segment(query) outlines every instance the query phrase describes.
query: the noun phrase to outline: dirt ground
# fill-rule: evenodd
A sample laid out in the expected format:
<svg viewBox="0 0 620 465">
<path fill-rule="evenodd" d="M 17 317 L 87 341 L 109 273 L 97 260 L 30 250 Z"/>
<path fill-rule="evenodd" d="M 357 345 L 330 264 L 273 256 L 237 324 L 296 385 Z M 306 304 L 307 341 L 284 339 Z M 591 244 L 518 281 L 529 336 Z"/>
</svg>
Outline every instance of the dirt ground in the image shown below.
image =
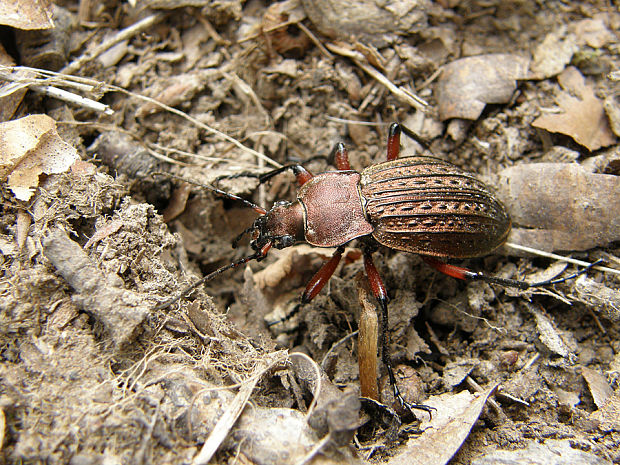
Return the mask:
<svg viewBox="0 0 620 465">
<path fill-rule="evenodd" d="M 19 65 L 53 69 L 95 80 L 100 86 L 85 96 L 109 105 L 111 115 L 28 91 L 12 119 L 39 113 L 54 118 L 59 136 L 82 158 L 64 173 L 40 176 L 40 186 L 28 201 L 19 200 L 3 181 L 0 229 L 0 460 L 6 463 L 86 464 L 183 463 L 299 464 L 304 463 L 599 464 L 620 463 L 620 180 L 620 51 L 618 6 L 615 2 L 443 1 L 358 2 L 152 1 L 135 5 L 110 1 L 98 5 L 59 3 L 56 35 L 35 44 L 17 30 L 3 44 Z M 313 174 L 336 169 L 329 153 L 339 140 L 347 145 L 352 170 L 385 161 L 388 123 L 400 122 L 426 141 L 427 149 L 403 134 L 402 156 L 424 153 L 450 162 L 484 180 L 506 206 L 514 222 L 510 242 L 605 265 L 566 282 L 523 291 L 481 281 L 463 282 L 436 272 L 417 255 L 379 247 L 373 258 L 389 295 L 390 352 L 401 392 L 407 401 L 433 406 L 432 416 L 417 409 L 411 417 L 394 401 L 384 368 L 379 362 L 379 394 L 386 406 L 360 401 L 357 332 L 360 319 L 372 322 L 375 300 L 367 297 L 362 256 L 354 241 L 348 244 L 342 261 L 326 288 L 310 303 L 299 308 L 300 296 L 309 280 L 333 251 L 300 244 L 224 272 L 173 302 L 167 302 L 201 277 L 252 254 L 247 233 L 234 249 L 230 244 L 259 214 L 239 201 L 221 197 L 194 182 L 217 187 L 269 209 L 275 201 L 296 199 L 295 176 L 287 171 L 260 185 L 257 176 L 287 163 L 300 162 Z M 494 276 L 536 282 L 583 268 L 505 246 L 486 256 L 449 262 Z M 95 57 L 85 52 L 106 43 Z M 126 32 L 141 19 L 145 25 Z"/>
</svg>

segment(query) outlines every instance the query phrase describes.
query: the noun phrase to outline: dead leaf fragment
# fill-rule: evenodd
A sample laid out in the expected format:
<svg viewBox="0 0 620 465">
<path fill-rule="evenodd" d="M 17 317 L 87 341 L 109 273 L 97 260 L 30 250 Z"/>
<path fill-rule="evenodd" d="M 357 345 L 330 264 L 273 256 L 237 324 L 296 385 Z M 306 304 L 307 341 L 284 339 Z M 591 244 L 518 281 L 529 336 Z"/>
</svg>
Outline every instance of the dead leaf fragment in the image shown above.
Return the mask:
<svg viewBox="0 0 620 465">
<path fill-rule="evenodd" d="M 0 2 L 0 24 L 23 30 L 48 29 L 54 27 L 54 23 L 52 18 L 53 12 L 53 6 L 52 2 L 44 0 L 35 1 L 29 0 L 9 0 Z"/>
<path fill-rule="evenodd" d="M 166 105 L 173 107 L 182 103 L 190 100 L 205 87 L 209 77 L 209 73 L 201 72 L 192 72 L 158 80 L 144 92 L 149 96 Z M 149 115 L 159 112 L 163 109 L 154 102 L 147 102 L 140 107 L 136 112 L 136 116 L 140 118 Z"/>
<path fill-rule="evenodd" d="M 587 383 L 591 394 L 597 407 L 600 409 L 605 405 L 613 394 L 613 391 L 609 384 L 603 375 L 592 369 L 585 367 L 583 367 L 581 371 L 583 376 Z"/>
<path fill-rule="evenodd" d="M 617 393 L 613 393 L 603 407 L 591 414 L 591 418 L 600 421 L 599 428 L 603 431 L 620 431 L 620 395 Z"/>
<path fill-rule="evenodd" d="M 25 87 L 22 87 L 19 83 L 6 81 L 3 80 L 0 84 L 0 122 L 10 120 L 13 116 L 27 91 Z M 0 66 L 15 66 L 15 63 L 13 59 L 0 43 Z M 29 72 L 22 70 L 18 71 L 14 71 L 15 75 L 25 76 Z"/>
<path fill-rule="evenodd" d="M 8 180 L 8 184 L 18 200 L 29 200 L 38 184 L 39 174 L 55 174 L 67 171 L 79 157 L 76 149 L 62 140 L 56 130 L 56 122 L 51 118 L 45 115 L 32 115 L 20 119 L 0 124 L 0 181 Z"/>
<path fill-rule="evenodd" d="M 597 98 L 592 88 L 586 85 L 585 80 L 577 68 L 569 67 L 557 78 L 564 91 L 558 94 L 556 100 L 563 112 L 555 114 L 544 114 L 531 123 L 535 127 L 570 136 L 577 142 L 592 151 L 608 146 L 614 143 L 616 139 L 610 128 L 606 115 L 603 102 Z"/>
<path fill-rule="evenodd" d="M 541 43 L 536 48 L 533 53 L 533 58 L 531 66 L 531 71 L 536 79 L 545 79 L 557 75 L 563 71 L 570 62 L 574 54 L 578 49 L 575 35 L 567 32 L 566 28 L 559 28 L 561 29 L 549 33 Z"/>
<path fill-rule="evenodd" d="M 437 86 L 438 94 L 439 113 L 441 121 L 453 118 L 460 118 L 474 120 L 480 116 L 486 104 L 498 104 L 508 102 L 516 89 L 517 81 L 528 77 L 528 71 L 529 60 L 520 56 L 509 54 L 489 54 L 463 58 L 450 63 L 444 67 Z"/>
<path fill-rule="evenodd" d="M 425 404 L 436 408 L 430 420 L 424 420 L 419 427 L 424 432 L 419 436 L 413 437 L 407 442 L 404 452 L 394 457 L 389 461 L 389 465 L 439 465 L 448 463 L 464 442 L 478 418 L 490 395 L 496 390 L 495 386 L 478 395 L 473 395 L 466 391 L 455 394 L 450 393 L 432 397 L 427 400 Z"/>
<path fill-rule="evenodd" d="M 585 250 L 620 240 L 620 218 L 617 213 L 620 209 L 620 176 L 590 173 L 578 164 L 550 163 L 516 165 L 500 172 L 497 195 L 506 206 L 512 219 L 514 226 L 508 241 L 548 250 Z"/>
<path fill-rule="evenodd" d="M 598 49 L 614 41 L 615 37 L 611 31 L 606 26 L 602 19 L 593 19 L 589 18 L 577 22 L 574 26 L 574 30 L 578 40 L 593 48 Z"/>
<path fill-rule="evenodd" d="M 533 305 L 526 303 L 527 308 L 532 312 L 536 320 L 536 325 L 540 342 L 553 354 L 568 359 L 574 358 L 574 351 L 577 347 L 573 347 L 573 341 L 569 340 L 568 335 L 559 331 L 550 316 L 545 313 L 542 309 L 538 309 Z"/>
<path fill-rule="evenodd" d="M 353 2 L 322 0 L 302 0 L 301 3 L 309 19 L 317 30 L 323 35 L 333 38 L 345 40 L 354 37 L 378 47 L 384 47 L 389 41 L 387 36 L 391 34 L 398 34 L 409 35 L 426 28 L 427 22 L 427 13 L 422 1 L 379 2 L 372 0 L 360 0 Z"/>
<path fill-rule="evenodd" d="M 304 53 L 312 44 L 309 37 L 303 32 L 292 34 L 286 26 L 282 27 L 281 25 L 294 24 L 299 22 L 305 19 L 305 13 L 298 0 L 286 0 L 286 1 L 274 3 L 268 7 L 263 16 L 262 21 L 262 30 L 265 36 L 275 51 L 285 56 L 301 57 Z"/>
<path fill-rule="evenodd" d="M 541 443 L 535 440 L 527 443 L 527 447 L 522 449 L 510 450 L 498 449 L 484 455 L 472 461 L 470 465 L 499 465 L 516 464 L 539 465 L 611 465 L 611 462 L 602 458 L 590 452 L 586 452 L 572 446 L 570 439 L 549 439 Z"/>
<path fill-rule="evenodd" d="M 602 314 L 606 318 L 613 322 L 620 322 L 620 290 L 605 285 L 583 275 L 578 278 L 575 282 L 574 291 L 578 299 L 597 312 Z"/>
</svg>

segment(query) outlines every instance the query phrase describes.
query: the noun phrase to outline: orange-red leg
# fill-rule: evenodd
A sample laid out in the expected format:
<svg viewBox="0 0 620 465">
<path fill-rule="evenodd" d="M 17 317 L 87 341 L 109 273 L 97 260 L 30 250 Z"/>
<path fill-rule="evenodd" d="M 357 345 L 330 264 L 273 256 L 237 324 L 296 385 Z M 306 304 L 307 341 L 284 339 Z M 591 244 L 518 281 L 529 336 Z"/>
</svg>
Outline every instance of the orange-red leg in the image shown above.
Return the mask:
<svg viewBox="0 0 620 465">
<path fill-rule="evenodd" d="M 267 181 L 273 177 L 287 170 L 292 170 L 296 177 L 298 183 L 300 187 L 313 177 L 311 173 L 300 164 L 289 164 L 273 170 L 264 174 L 259 177 L 259 182 L 263 183 Z"/>
<path fill-rule="evenodd" d="M 345 248 L 341 246 L 337 248 L 332 257 L 326 262 L 322 266 L 308 283 L 301 299 L 303 305 L 311 301 L 322 289 L 329 280 L 335 271 L 340 261 Z"/>
<path fill-rule="evenodd" d="M 335 145 L 334 152 L 334 163 L 338 170 L 351 170 L 348 155 L 348 151 L 345 145 L 341 142 Z"/>
<path fill-rule="evenodd" d="M 416 409 L 425 411 L 431 414 L 433 408 L 425 405 L 415 404 L 410 404 L 404 400 L 397 385 L 391 362 L 389 350 L 390 342 L 390 338 L 388 324 L 388 298 L 386 290 L 372 259 L 372 254 L 368 251 L 364 251 L 364 265 L 371 289 L 379 304 L 381 310 L 380 321 L 380 335 L 379 333 L 382 360 L 387 370 L 390 383 L 393 389 L 394 395 L 397 400 L 404 408 L 409 410 Z"/>
<path fill-rule="evenodd" d="M 438 271 L 451 277 L 463 280 L 479 280 L 504 286 L 517 288 L 525 290 L 534 287 L 538 287 L 553 284 L 557 284 L 574 278 L 586 272 L 591 268 L 601 263 L 603 260 L 598 260 L 577 272 L 563 278 L 551 279 L 534 283 L 486 275 L 480 272 L 475 272 L 465 268 L 452 265 L 443 262 L 433 257 L 425 256 L 421 258 L 429 265 Z"/>
<path fill-rule="evenodd" d="M 400 150 L 400 140 L 401 128 L 398 123 L 392 123 L 389 128 L 387 146 L 387 161 L 397 160 Z"/>
</svg>

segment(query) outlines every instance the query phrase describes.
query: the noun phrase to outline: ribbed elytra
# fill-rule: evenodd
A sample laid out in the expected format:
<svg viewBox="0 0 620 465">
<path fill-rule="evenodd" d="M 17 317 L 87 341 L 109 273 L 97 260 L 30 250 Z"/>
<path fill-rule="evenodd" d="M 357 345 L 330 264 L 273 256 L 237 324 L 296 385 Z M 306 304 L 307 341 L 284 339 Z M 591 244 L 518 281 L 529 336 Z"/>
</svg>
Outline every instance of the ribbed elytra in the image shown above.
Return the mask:
<svg viewBox="0 0 620 465">
<path fill-rule="evenodd" d="M 432 157 L 416 156 L 381 163 L 368 167 L 363 171 L 359 187 L 368 222 L 374 227 L 372 235 L 378 242 L 390 248 L 431 256 L 461 258 L 473 257 L 487 254 L 498 247 L 506 240 L 511 224 L 509 217 L 502 204 L 494 198 L 485 184 L 472 175 L 449 163 Z"/>
</svg>

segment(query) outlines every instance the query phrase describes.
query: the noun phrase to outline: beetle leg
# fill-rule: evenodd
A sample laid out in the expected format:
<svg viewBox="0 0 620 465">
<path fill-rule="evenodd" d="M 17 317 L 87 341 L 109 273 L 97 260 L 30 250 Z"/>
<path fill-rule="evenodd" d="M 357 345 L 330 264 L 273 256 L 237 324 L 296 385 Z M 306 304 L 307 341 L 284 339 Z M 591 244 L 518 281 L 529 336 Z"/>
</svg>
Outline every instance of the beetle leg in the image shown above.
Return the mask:
<svg viewBox="0 0 620 465">
<path fill-rule="evenodd" d="M 311 279 L 307 285 L 305 290 L 302 295 L 301 300 L 302 304 L 305 304 L 311 301 L 322 289 L 329 280 L 335 271 L 340 261 L 345 248 L 341 246 L 336 249 L 336 250 L 331 258 L 326 262 L 322 266 Z"/>
<path fill-rule="evenodd" d="M 348 155 L 348 151 L 344 143 L 340 142 L 335 145 L 330 154 L 330 160 L 333 156 L 334 164 L 338 170 L 351 170 Z"/>
<path fill-rule="evenodd" d="M 465 280 L 481 280 L 487 282 L 520 289 L 525 290 L 530 288 L 543 286 L 551 284 L 557 284 L 577 277 L 585 273 L 591 268 L 601 263 L 603 260 L 598 260 L 575 273 L 563 278 L 555 279 L 551 279 L 535 283 L 530 283 L 523 281 L 486 275 L 480 272 L 474 272 L 466 268 L 456 266 L 445 263 L 433 257 L 425 256 L 421 258 L 429 265 L 442 273 L 455 278 Z"/>
<path fill-rule="evenodd" d="M 301 186 L 314 176 L 300 164 L 289 164 L 276 169 L 275 169 L 264 174 L 259 177 L 259 181 L 261 184 L 267 181 L 273 177 L 287 170 L 292 170 L 296 177 L 299 186 Z"/>
<path fill-rule="evenodd" d="M 388 299 L 386 290 L 381 278 L 374 264 L 370 250 L 364 251 L 364 265 L 371 289 L 381 308 L 380 325 L 380 330 L 379 334 L 382 360 L 387 370 L 390 383 L 393 389 L 394 396 L 404 409 L 411 411 L 415 409 L 426 411 L 430 416 L 434 407 L 418 404 L 412 404 L 405 401 L 401 394 L 397 385 L 391 362 L 389 350 L 390 342 L 390 338 L 388 324 Z"/>
<path fill-rule="evenodd" d="M 387 161 L 397 160 L 400 150 L 400 140 L 401 128 L 398 123 L 392 123 L 389 128 L 387 146 Z"/>
</svg>

